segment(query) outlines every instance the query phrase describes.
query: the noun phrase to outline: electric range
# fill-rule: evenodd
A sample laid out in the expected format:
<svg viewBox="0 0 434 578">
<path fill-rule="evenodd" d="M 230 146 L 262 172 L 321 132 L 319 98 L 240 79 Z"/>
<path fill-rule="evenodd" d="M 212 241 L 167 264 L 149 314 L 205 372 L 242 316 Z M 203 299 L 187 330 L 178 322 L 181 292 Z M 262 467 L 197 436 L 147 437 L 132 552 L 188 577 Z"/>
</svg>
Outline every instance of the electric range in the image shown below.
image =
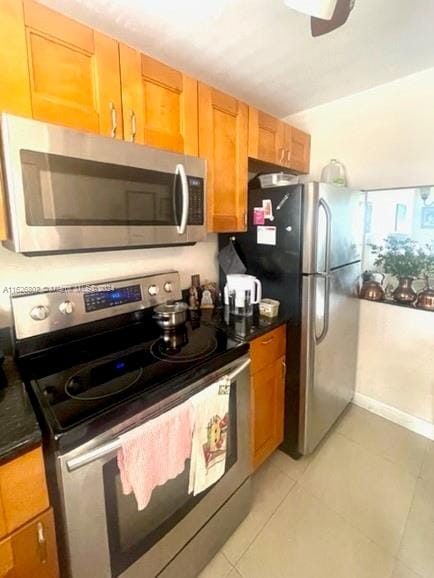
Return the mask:
<svg viewBox="0 0 434 578">
<path fill-rule="evenodd" d="M 175 330 L 163 332 L 152 318 L 152 307 L 169 299 L 181 299 L 179 273 L 170 271 L 162 274 L 73 287 L 49 288 L 40 292 L 12 297 L 16 360 L 43 430 L 44 450 L 51 502 L 54 506 L 63 575 L 80 578 L 196 575 L 245 516 L 250 508 L 250 388 L 248 344 L 229 338 L 226 333 L 194 312 L 186 323 Z M 148 508 L 138 513 L 129 496 L 121 495 L 116 458 L 120 435 L 185 401 L 223 376 L 230 380 L 230 430 L 226 470 L 222 478 L 203 494 L 194 497 L 188 493 L 188 466 L 179 477 L 156 489 Z M 222 516 L 225 529 L 221 532 Z"/>
<path fill-rule="evenodd" d="M 190 382 L 193 374 L 195 378 L 206 374 L 245 353 L 245 348 L 237 349 L 241 344 L 229 338 L 222 330 L 202 323 L 198 325 L 189 321 L 181 329 L 163 335 L 151 325 L 146 326 L 146 315 L 143 320 L 124 329 L 120 329 L 110 332 L 110 336 L 99 336 L 66 346 L 57 347 L 55 351 L 43 352 L 21 361 L 20 368 L 31 389 L 31 394 L 55 439 L 65 448 L 69 430 L 75 429 L 74 443 L 76 443 L 78 429 L 83 431 L 82 441 L 96 433 L 100 422 L 105 428 L 111 417 L 118 422 L 120 414 L 126 416 L 136 410 L 132 402 L 138 398 L 141 406 L 155 403 L 170 394 L 181 389 Z"/>
</svg>

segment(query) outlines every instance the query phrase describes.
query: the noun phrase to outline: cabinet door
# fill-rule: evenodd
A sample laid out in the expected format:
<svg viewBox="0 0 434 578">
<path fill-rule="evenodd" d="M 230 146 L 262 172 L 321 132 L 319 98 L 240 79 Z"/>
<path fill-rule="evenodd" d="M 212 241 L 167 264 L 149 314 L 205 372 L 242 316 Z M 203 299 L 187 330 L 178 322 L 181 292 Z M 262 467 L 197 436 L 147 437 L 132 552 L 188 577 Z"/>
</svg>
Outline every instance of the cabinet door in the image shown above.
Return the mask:
<svg viewBox="0 0 434 578">
<path fill-rule="evenodd" d="M 25 30 L 22 3 L 16 0 L 0 0 L 0 35 L 1 39 L 0 46 L 0 112 L 7 112 L 23 116 L 31 116 L 29 75 L 28 71 Z"/>
<path fill-rule="evenodd" d="M 300 173 L 309 173 L 310 157 L 310 135 L 294 127 L 286 125 L 285 130 L 284 146 L 287 152 L 285 165 L 289 168 Z"/>
<path fill-rule="evenodd" d="M 70 127 L 122 138 L 121 99 L 118 43 L 111 39 L 79 23 L 69 19 L 31 0 L 24 0 L 24 6 L 33 116 L 37 119 L 55 123 L 60 123 Z"/>
<path fill-rule="evenodd" d="M 41 449 L 38 448 L 6 463 L 0 467 L 0 496 L 3 507 L 5 526 L 6 532 L 10 533 L 47 509 L 49 504 L 45 478 L 44 464 Z"/>
<path fill-rule="evenodd" d="M 125 45 L 120 45 L 120 58 L 125 139 L 152 146 L 197 156 L 198 150 L 197 107 L 197 81 L 184 74 Z"/>
<path fill-rule="evenodd" d="M 0 542 L 0 578 L 17 578 L 14 567 L 14 560 L 11 540 L 9 538 Z"/>
<path fill-rule="evenodd" d="M 285 151 L 283 147 L 284 125 L 281 121 L 267 114 L 252 107 L 249 107 L 249 138 L 248 142 L 249 146 L 248 153 L 248 157 L 275 164 L 284 164 L 285 158 Z"/>
<path fill-rule="evenodd" d="M 0 0 L 0 112 L 6 112 L 22 116 L 31 117 L 31 107 L 29 73 L 27 63 L 26 38 L 22 3 L 16 0 Z M 4 196 L 4 191 L 0 190 L 0 240 L 5 240 L 8 235 L 6 208 Z"/>
<path fill-rule="evenodd" d="M 58 568 L 57 553 L 53 514 L 51 509 L 11 536 L 11 540 L 14 559 L 14 571 L 13 578 L 58 578 L 59 574 Z"/>
<path fill-rule="evenodd" d="M 248 125 L 248 106 L 232 97 L 199 82 L 199 155 L 207 160 L 208 173 L 207 182 L 208 193 L 207 197 L 208 209 L 208 230 L 216 232 L 231 232 L 246 230 L 247 203 Z"/>
<path fill-rule="evenodd" d="M 254 470 L 278 447 L 283 440 L 284 422 L 285 357 L 283 356 L 253 375 L 252 380 L 252 461 Z"/>
</svg>

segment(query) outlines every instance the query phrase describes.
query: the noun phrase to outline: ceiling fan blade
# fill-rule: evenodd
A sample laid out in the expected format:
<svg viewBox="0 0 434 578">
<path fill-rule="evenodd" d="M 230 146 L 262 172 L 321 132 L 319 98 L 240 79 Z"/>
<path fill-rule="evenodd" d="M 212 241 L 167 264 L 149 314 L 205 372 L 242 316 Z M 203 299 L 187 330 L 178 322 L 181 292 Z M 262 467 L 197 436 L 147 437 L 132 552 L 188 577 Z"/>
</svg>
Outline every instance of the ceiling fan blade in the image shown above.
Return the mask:
<svg viewBox="0 0 434 578">
<path fill-rule="evenodd" d="M 336 29 L 343 25 L 347 21 L 351 11 L 354 6 L 355 0 L 338 0 L 332 17 L 330 20 L 326 20 L 314 17 L 311 17 L 311 28 L 312 36 L 315 37 L 323 35 Z"/>
</svg>

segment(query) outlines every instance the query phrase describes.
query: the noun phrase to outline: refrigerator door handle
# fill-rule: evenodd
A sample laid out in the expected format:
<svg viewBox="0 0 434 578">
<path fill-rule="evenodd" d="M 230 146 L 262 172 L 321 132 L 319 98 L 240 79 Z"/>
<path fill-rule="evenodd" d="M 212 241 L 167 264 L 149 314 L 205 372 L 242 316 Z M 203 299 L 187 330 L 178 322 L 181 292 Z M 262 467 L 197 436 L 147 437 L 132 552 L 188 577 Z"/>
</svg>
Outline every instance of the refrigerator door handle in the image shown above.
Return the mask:
<svg viewBox="0 0 434 578">
<path fill-rule="evenodd" d="M 318 213 L 321 207 L 324 211 L 326 218 L 326 234 L 325 245 L 324 268 L 324 273 L 328 274 L 330 270 L 331 243 L 331 235 L 332 215 L 331 210 L 328 204 L 324 198 L 320 198 L 318 205 Z"/>
<path fill-rule="evenodd" d="M 324 272 L 317 272 L 315 275 L 315 293 L 317 289 L 316 283 L 318 278 L 323 279 L 325 284 L 324 289 L 323 325 L 321 332 L 318 336 L 314 330 L 314 339 L 316 344 L 322 343 L 328 333 L 329 325 L 330 286 L 330 265 L 331 243 L 331 225 L 332 215 L 330 207 L 324 198 L 320 198 L 318 204 L 318 211 L 323 208 L 326 219 L 326 234 L 325 243 L 324 266 Z M 314 319 L 316 319 L 316 310 L 315 312 Z"/>
<path fill-rule="evenodd" d="M 325 284 L 324 289 L 324 303 L 323 326 L 321 332 L 318 336 L 315 328 L 314 335 L 315 344 L 320 344 L 324 340 L 327 335 L 329 328 L 329 320 L 330 298 L 330 289 L 331 275 L 328 273 L 319 273 L 315 275 L 315 285 L 318 278 L 323 279 Z M 316 310 L 314 314 L 314 319 L 316 319 Z M 316 296 L 314 301 L 316 304 Z M 315 286 L 315 292 L 316 290 L 316 284 Z"/>
</svg>

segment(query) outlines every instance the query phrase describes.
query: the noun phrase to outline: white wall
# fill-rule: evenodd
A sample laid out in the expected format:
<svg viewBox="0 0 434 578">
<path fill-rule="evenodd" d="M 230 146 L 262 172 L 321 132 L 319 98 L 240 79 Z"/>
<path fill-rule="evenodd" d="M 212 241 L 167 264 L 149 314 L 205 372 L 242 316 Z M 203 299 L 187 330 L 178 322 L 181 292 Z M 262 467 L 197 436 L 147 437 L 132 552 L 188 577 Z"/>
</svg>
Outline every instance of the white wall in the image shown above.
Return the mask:
<svg viewBox="0 0 434 578">
<path fill-rule="evenodd" d="M 288 122 L 312 134 L 311 178 L 318 179 L 322 168 L 332 158 L 337 158 L 347 167 L 349 186 L 365 189 L 387 188 L 434 184 L 434 69 L 430 69 L 349 97 L 288 117 Z M 434 424 L 434 314 L 374 303 L 361 302 L 361 312 L 357 388 L 358 392 L 417 418 Z"/>
<path fill-rule="evenodd" d="M 199 273 L 202 280 L 218 280 L 216 255 L 217 251 L 217 235 L 209 235 L 207 241 L 192 246 L 90 253 L 31 257 L 16 254 L 0 246 L 0 328 L 10 325 L 9 287 L 47 286 L 81 283 L 161 271 L 175 269 L 180 271 L 182 288 L 189 287 L 191 274 Z"/>
<path fill-rule="evenodd" d="M 288 122 L 312 134 L 312 149 L 311 176 L 318 180 L 322 167 L 332 158 L 337 158 L 346 165 L 350 186 L 367 189 L 434 184 L 434 68 L 363 92 L 288 117 Z"/>
<path fill-rule="evenodd" d="M 358 368 L 357 391 L 361 394 L 384 403 L 427 422 L 434 423 L 434 313 L 363 301 L 361 301 L 360 337 L 358 356 Z"/>
</svg>

